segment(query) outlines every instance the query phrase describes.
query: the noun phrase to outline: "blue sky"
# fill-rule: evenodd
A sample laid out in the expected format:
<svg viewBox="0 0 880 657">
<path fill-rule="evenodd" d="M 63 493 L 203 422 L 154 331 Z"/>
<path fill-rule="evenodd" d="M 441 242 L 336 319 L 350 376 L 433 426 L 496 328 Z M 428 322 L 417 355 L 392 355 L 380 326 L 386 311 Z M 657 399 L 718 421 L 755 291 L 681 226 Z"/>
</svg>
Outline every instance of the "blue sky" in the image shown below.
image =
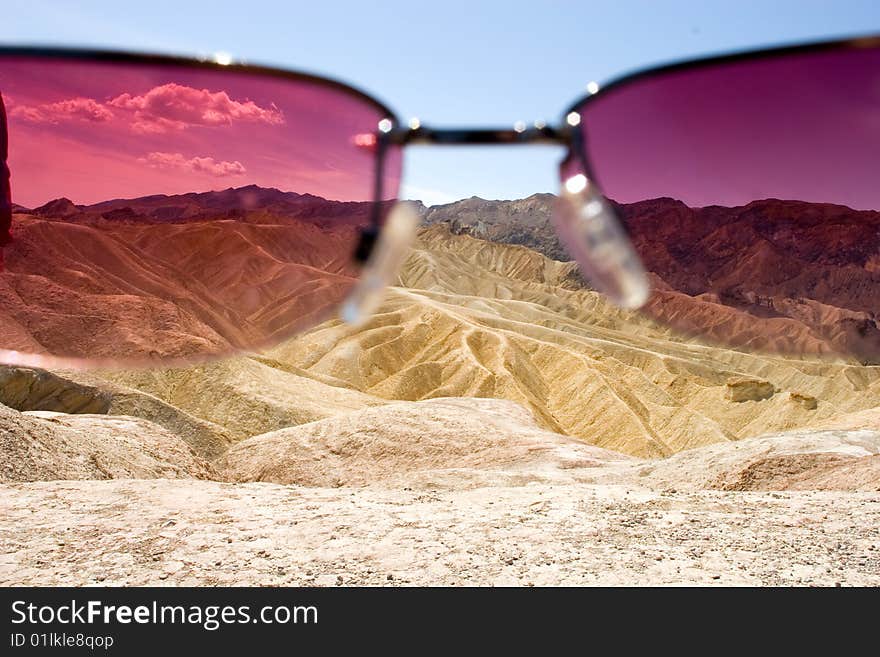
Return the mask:
<svg viewBox="0 0 880 657">
<path fill-rule="evenodd" d="M 435 3 L 386 1 L 364 2 L 167 1 L 131 3 L 114 0 L 80 0 L 76 3 L 44 0 L 5 0 L 0 35 L 2 42 L 100 46 L 188 54 L 224 51 L 238 58 L 330 75 L 365 89 L 390 105 L 403 118 L 415 116 L 432 125 L 512 125 L 516 120 L 554 119 L 592 80 L 605 81 L 633 69 L 685 57 L 820 38 L 880 32 L 880 3 L 876 0 L 813 0 L 665 1 L 555 2 L 551 0 L 492 2 L 447 0 Z M 404 196 L 436 203 L 474 195 L 490 198 L 515 198 L 557 189 L 559 151 L 552 147 L 443 149 L 411 148 L 406 158 Z"/>
</svg>

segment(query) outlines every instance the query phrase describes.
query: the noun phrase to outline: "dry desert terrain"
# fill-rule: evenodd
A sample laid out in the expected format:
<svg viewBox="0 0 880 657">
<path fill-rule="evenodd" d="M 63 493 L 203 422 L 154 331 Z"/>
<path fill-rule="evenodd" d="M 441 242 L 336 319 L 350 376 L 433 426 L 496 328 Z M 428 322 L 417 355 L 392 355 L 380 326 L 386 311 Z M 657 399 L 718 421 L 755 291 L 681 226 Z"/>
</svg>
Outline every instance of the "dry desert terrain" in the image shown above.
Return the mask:
<svg viewBox="0 0 880 657">
<path fill-rule="evenodd" d="M 387 585 L 727 584 L 880 585 L 880 367 L 845 358 L 802 358 L 701 344 L 680 338 L 643 316 L 616 309 L 580 282 L 574 264 L 552 259 L 535 248 L 485 239 L 440 221 L 429 222 L 380 312 L 356 329 L 332 319 L 267 351 L 187 368 L 152 370 L 77 371 L 3 367 L 0 377 L 0 584 Z M 803 319 L 791 335 L 807 336 L 810 323 Z"/>
</svg>

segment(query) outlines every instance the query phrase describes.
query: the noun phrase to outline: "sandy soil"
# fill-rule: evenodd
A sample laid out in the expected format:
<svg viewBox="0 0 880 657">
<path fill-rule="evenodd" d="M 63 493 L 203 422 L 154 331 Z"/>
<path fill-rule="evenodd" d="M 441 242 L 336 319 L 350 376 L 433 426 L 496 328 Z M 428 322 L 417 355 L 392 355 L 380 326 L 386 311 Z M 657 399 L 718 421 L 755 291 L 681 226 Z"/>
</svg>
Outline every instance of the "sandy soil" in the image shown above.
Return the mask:
<svg viewBox="0 0 880 657">
<path fill-rule="evenodd" d="M 812 492 L 659 492 L 614 485 L 563 485 L 542 483 L 457 490 L 309 488 L 271 484 L 234 484 L 176 480 L 22 483 L 3 487 L 0 519 L 0 584 L 259 585 L 548 585 L 565 584 L 880 585 L 880 494 Z"/>
<path fill-rule="evenodd" d="M 243 440 L 213 464 L 199 458 L 183 440 L 145 419 L 5 410 L 7 443 L 28 448 L 23 456 L 13 448 L 4 458 L 22 467 L 0 487 L 0 585 L 85 584 L 253 585 L 754 584 L 880 585 L 880 431 L 802 431 L 710 445 L 656 461 L 633 458 L 543 430 L 524 408 L 506 400 L 460 398 L 390 403 Z M 97 454 L 103 466 L 99 473 L 88 469 Z M 205 476 L 242 482 L 199 481 Z"/>
</svg>

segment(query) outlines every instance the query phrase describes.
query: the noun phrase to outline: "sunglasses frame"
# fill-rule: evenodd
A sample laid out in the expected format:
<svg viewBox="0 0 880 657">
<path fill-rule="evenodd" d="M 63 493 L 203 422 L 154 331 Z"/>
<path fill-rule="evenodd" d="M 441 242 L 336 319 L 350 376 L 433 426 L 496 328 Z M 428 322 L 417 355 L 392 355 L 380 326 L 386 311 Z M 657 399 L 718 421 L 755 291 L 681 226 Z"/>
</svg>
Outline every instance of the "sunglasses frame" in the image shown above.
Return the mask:
<svg viewBox="0 0 880 657">
<path fill-rule="evenodd" d="M 546 144 L 566 147 L 566 153 L 560 164 L 563 171 L 568 163 L 576 163 L 581 171 L 601 189 L 601 181 L 590 161 L 583 143 L 583 130 L 579 129 L 579 111 L 607 93 L 635 82 L 675 72 L 731 63 L 804 53 L 851 50 L 880 47 L 880 33 L 847 38 L 803 43 L 682 60 L 637 70 L 612 79 L 595 90 L 578 97 L 562 115 L 560 123 L 555 126 L 537 122 L 530 126 L 518 125 L 511 128 L 435 128 L 419 124 L 414 127 L 404 126 L 394 112 L 384 103 L 372 95 L 352 85 L 327 76 L 240 61 L 229 61 L 213 56 L 182 56 L 87 48 L 42 46 L 0 46 L 0 59 L 7 57 L 22 57 L 42 59 L 64 59 L 98 63 L 164 66 L 232 72 L 312 84 L 341 92 L 378 110 L 383 119 L 377 127 L 374 151 L 374 185 L 369 224 L 362 228 L 361 237 L 354 254 L 355 261 L 363 265 L 371 258 L 381 233 L 389 200 L 383 200 L 383 173 L 385 157 L 389 149 L 413 144 L 434 145 L 509 145 Z M 78 363 L 81 359 L 62 358 L 66 365 Z"/>
</svg>

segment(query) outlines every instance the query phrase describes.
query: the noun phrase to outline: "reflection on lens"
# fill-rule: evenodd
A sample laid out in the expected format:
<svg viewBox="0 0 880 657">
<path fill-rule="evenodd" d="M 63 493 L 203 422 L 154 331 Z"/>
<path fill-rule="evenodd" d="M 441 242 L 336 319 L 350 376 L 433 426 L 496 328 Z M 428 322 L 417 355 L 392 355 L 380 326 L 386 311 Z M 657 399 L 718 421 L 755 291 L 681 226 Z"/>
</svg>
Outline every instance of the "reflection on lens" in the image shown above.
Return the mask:
<svg viewBox="0 0 880 657">
<path fill-rule="evenodd" d="M 374 153 L 353 143 L 356 135 L 374 133 L 385 111 L 348 91 L 304 79 L 287 79 L 237 71 L 167 65 L 103 64 L 69 60 L 7 57 L 0 60 L 0 89 L 6 116 L 0 147 L 9 144 L 0 207 L 0 350 L 20 352 L 3 356 L 6 361 L 52 365 L 52 359 L 102 359 L 104 364 L 161 358 L 188 360 L 252 349 L 276 342 L 325 318 L 346 297 L 359 272 L 353 255 L 363 232 L 373 219 Z M 385 169 L 384 196 L 393 197 L 398 185 L 399 155 L 392 152 Z"/>
<path fill-rule="evenodd" d="M 579 108 L 589 157 L 605 194 L 614 201 L 652 278 L 654 294 L 645 311 L 660 322 L 690 334 L 737 347 L 805 355 L 842 354 L 868 364 L 880 362 L 880 48 L 782 55 L 766 59 L 743 60 L 657 74 L 609 90 Z"/>
</svg>

